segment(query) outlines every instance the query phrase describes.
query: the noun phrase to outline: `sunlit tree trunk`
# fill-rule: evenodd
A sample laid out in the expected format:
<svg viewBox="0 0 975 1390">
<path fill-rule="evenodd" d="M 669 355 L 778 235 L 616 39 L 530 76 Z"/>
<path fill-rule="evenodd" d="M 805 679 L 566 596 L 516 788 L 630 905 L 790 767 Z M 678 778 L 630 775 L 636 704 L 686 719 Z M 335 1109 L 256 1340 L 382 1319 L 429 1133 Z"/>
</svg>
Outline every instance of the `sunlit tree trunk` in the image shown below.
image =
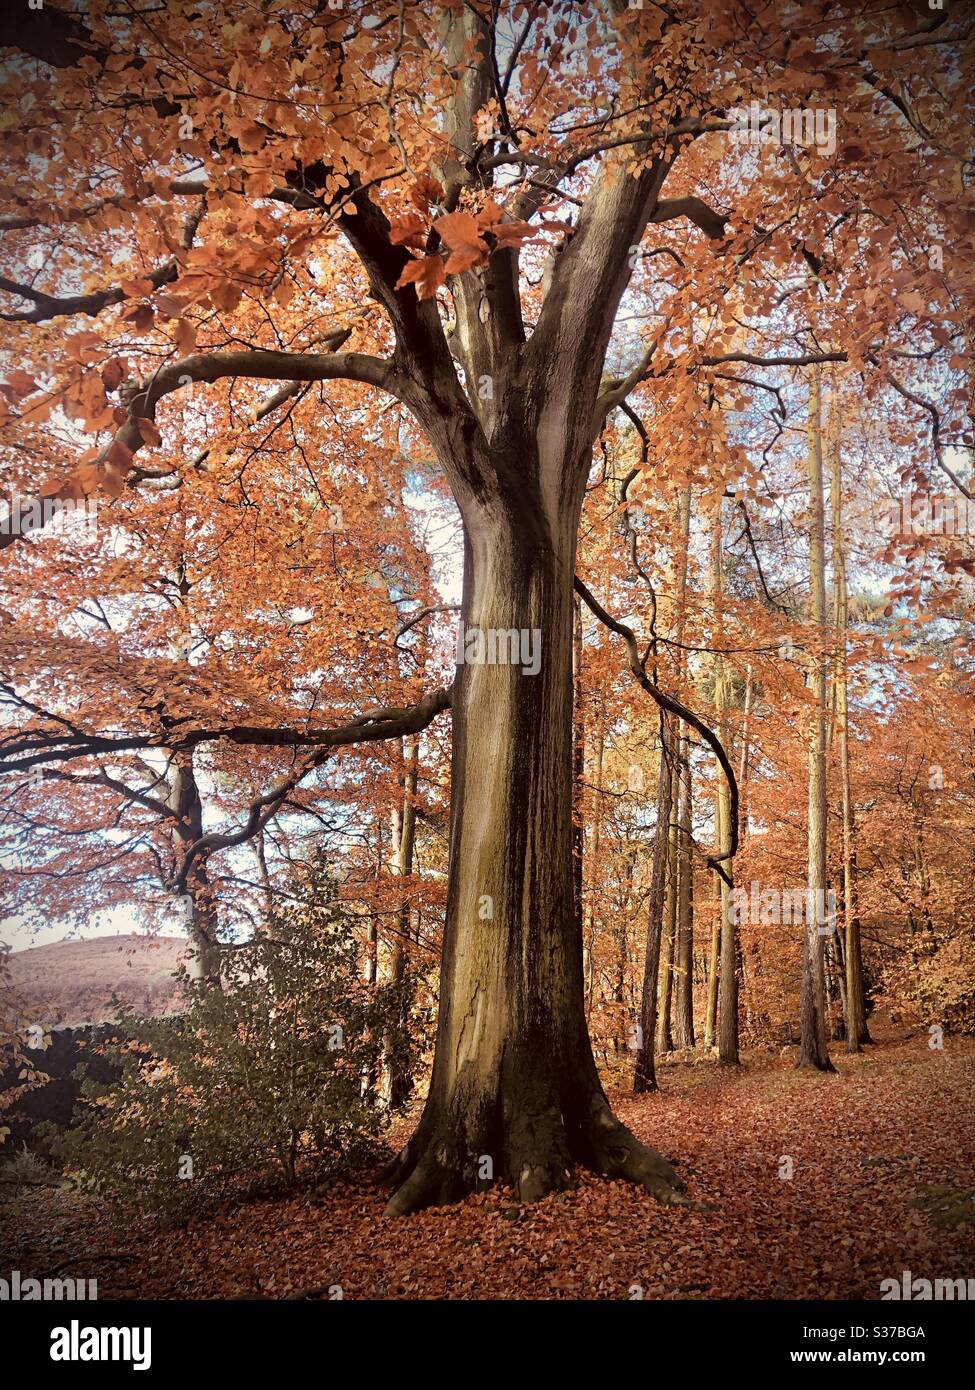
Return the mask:
<svg viewBox="0 0 975 1390">
<path fill-rule="evenodd" d="M 209 876 L 209 854 L 204 850 L 196 855 L 187 874 L 185 892 L 189 910 L 186 924 L 191 946 L 185 964 L 190 979 L 214 988 L 220 988 L 220 956 L 216 902 Z M 204 830 L 202 801 L 195 773 L 192 750 L 174 756 L 171 775 L 169 803 L 176 817 L 174 840 L 180 854 L 203 837 Z"/>
<path fill-rule="evenodd" d="M 665 894 L 662 925 L 660 970 L 658 979 L 659 1003 L 655 1041 L 655 1048 L 658 1053 L 670 1052 L 673 1047 L 671 1031 L 672 1011 L 672 985 L 677 923 L 679 840 L 679 830 L 676 819 L 680 771 L 678 757 L 679 742 L 675 738 L 673 746 L 674 767 L 671 773 L 671 823 L 669 828 Z"/>
<path fill-rule="evenodd" d="M 216 898 L 209 877 L 209 851 L 202 847 L 192 860 L 185 882 L 185 902 L 189 905 L 186 926 L 191 945 L 185 962 L 189 979 L 210 988 L 221 989 L 220 960 Z M 177 862 L 204 836 L 204 807 L 197 777 L 193 749 L 170 753 L 167 802 L 173 817 L 172 844 Z M 192 586 L 184 561 L 181 557 L 170 577 L 178 621 L 177 636 L 172 648 L 173 658 L 189 667 L 193 641 Z"/>
<path fill-rule="evenodd" d="M 823 648 L 825 625 L 825 560 L 820 368 L 813 367 L 810 380 L 807 433 L 807 470 L 810 500 L 809 688 L 812 704 L 809 733 L 808 772 L 808 898 L 803 940 L 799 1067 L 833 1071 L 828 1054 L 824 962 L 825 913 L 816 912 L 818 903 L 825 903 L 827 868 L 826 708 L 827 662 Z"/>
<path fill-rule="evenodd" d="M 679 828 L 677 937 L 675 956 L 675 1001 L 673 1027 L 675 1046 L 679 1049 L 694 1047 L 695 1041 L 693 1010 L 693 869 L 692 820 L 692 779 L 686 729 L 681 740 L 678 813 L 677 817 Z"/>
<path fill-rule="evenodd" d="M 718 875 L 715 890 L 718 908 L 719 966 L 709 986 L 709 1023 L 713 1046 L 715 1023 L 711 1015 L 712 983 L 716 992 L 718 1053 L 721 1064 L 736 1065 L 739 1059 L 739 968 L 737 954 L 737 929 L 731 910 L 732 888 L 725 878 Z M 724 638 L 721 616 L 723 597 L 723 530 L 720 498 L 716 505 L 712 537 L 711 585 L 716 645 L 719 649 Z M 718 649 L 714 656 L 714 678 L 715 732 L 727 747 L 728 672 L 724 656 Z M 716 841 L 719 853 L 724 857 L 731 849 L 731 812 L 729 788 L 725 779 L 719 776 L 716 787 L 715 818 Z M 731 878 L 731 861 L 725 858 L 723 866 L 727 877 Z"/>
<path fill-rule="evenodd" d="M 842 803 L 843 949 L 845 973 L 844 1008 L 845 1028 L 848 1052 L 858 1052 L 863 1043 L 870 1041 L 866 1020 L 861 938 L 856 877 L 855 822 L 851 786 L 847 660 L 848 622 L 848 599 L 846 551 L 843 521 L 841 460 L 839 442 L 839 402 L 834 398 L 832 402 L 830 478 L 836 635 L 834 673 L 836 730 Z"/>
<path fill-rule="evenodd" d="M 671 804 L 666 891 L 665 896 L 661 964 L 659 980 L 659 1009 L 656 1034 L 656 1050 L 661 1053 L 672 1050 L 672 1003 L 674 987 L 679 911 L 679 867 L 681 854 L 679 816 L 679 804 L 682 750 L 684 746 L 679 722 L 674 721 L 671 742 Z M 679 644 L 683 642 L 686 611 L 691 491 L 689 483 L 678 498 L 676 517 L 676 552 L 673 635 L 677 645 L 677 669 L 680 674 L 684 666 L 683 653 Z"/>
<path fill-rule="evenodd" d="M 656 801 L 656 819 L 648 910 L 648 928 L 642 988 L 638 1041 L 633 1088 L 636 1094 L 657 1089 L 654 1061 L 657 1014 L 657 993 L 670 846 L 669 828 L 673 802 L 673 754 L 670 722 L 665 716 L 661 720 L 661 748 Z"/>
<path fill-rule="evenodd" d="M 511 1182 L 525 1201 L 570 1183 L 574 1161 L 637 1181 L 665 1198 L 674 1194 L 675 1177 L 667 1162 L 640 1145 L 613 1116 L 599 1081 L 585 1023 L 581 940 L 574 908 L 572 844 L 572 588 L 576 528 L 586 472 L 578 467 L 576 495 L 524 491 L 510 503 L 498 496 L 490 509 L 471 505 L 467 511 L 462 619 L 466 632 L 522 634 L 521 662 L 461 662 L 454 689 L 450 857 L 437 1041 L 429 1094 L 419 1126 L 389 1174 L 399 1185 L 388 1206 L 392 1214 L 455 1199 L 487 1180 Z M 531 440 L 510 440 L 521 475 L 531 475 L 534 447 Z"/>
</svg>

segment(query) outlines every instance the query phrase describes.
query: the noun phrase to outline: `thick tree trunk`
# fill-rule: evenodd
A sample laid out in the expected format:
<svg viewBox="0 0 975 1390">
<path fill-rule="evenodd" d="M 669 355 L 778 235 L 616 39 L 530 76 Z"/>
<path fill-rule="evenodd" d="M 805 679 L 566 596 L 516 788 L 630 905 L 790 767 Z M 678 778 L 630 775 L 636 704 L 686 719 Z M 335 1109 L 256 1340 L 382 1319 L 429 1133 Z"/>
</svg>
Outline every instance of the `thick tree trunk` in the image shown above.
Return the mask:
<svg viewBox="0 0 975 1390">
<path fill-rule="evenodd" d="M 583 683 L 583 632 L 581 600 L 575 599 L 573 607 L 573 867 L 574 913 L 580 939 L 583 932 L 583 892 L 584 846 L 583 784 L 585 772 L 585 707 Z"/>
<path fill-rule="evenodd" d="M 217 936 L 217 918 L 215 898 L 209 880 L 207 858 L 201 854 L 194 863 L 187 880 L 187 890 L 190 900 L 189 934 L 191 939 L 191 949 L 187 958 L 187 972 L 192 980 L 204 983 L 208 988 L 221 989 L 219 942 Z"/>
<path fill-rule="evenodd" d="M 462 619 L 465 640 L 454 693 L 451 840 L 437 1044 L 428 1100 L 415 1134 L 387 1172 L 397 1187 L 386 1209 L 391 1214 L 454 1201 L 490 1180 L 510 1183 L 524 1201 L 570 1185 L 574 1162 L 637 1182 L 663 1200 L 674 1200 L 680 1183 L 667 1161 L 640 1145 L 613 1115 L 600 1084 L 585 1023 L 581 940 L 573 904 L 572 821 L 572 583 L 578 502 L 536 498 L 536 510 L 523 502 L 468 516 Z M 508 652 L 521 662 L 480 660 L 475 632 L 483 636 L 482 656 L 505 633 Z M 522 644 L 515 653 L 510 633 L 520 634 Z"/>
</svg>

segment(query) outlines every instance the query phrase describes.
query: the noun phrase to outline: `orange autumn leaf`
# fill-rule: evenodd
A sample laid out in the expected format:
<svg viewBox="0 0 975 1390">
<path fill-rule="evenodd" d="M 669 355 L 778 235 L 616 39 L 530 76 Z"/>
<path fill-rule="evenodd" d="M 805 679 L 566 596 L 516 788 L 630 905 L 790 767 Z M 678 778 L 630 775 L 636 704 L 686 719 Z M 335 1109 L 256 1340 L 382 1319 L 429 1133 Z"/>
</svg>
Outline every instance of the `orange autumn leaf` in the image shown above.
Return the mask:
<svg viewBox="0 0 975 1390">
<path fill-rule="evenodd" d="M 444 188 L 437 179 L 430 175 L 422 175 L 413 185 L 410 191 L 410 200 L 419 211 L 423 213 L 427 212 L 431 204 L 439 203 L 444 195 Z"/>
<path fill-rule="evenodd" d="M 433 226 L 451 252 L 446 263 L 446 274 L 462 273 L 485 259 L 488 248 L 483 239 L 478 221 L 470 212 L 456 211 L 437 220 Z"/>
<path fill-rule="evenodd" d="M 396 284 L 396 288 L 401 288 L 412 283 L 416 286 L 418 299 L 426 299 L 434 297 L 438 290 L 445 282 L 445 264 L 442 256 L 433 255 L 424 257 L 411 259 L 404 268 Z"/>
</svg>

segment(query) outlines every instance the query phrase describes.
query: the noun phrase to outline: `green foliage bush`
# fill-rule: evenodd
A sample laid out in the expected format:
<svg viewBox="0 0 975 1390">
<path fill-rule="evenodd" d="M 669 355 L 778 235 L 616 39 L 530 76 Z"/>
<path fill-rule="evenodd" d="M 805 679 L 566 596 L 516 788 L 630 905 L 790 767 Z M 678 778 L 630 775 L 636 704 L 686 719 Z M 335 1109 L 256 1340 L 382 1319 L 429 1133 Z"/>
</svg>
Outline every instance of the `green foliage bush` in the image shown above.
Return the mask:
<svg viewBox="0 0 975 1390">
<path fill-rule="evenodd" d="M 375 1160 L 386 1115 L 361 1093 L 363 1076 L 375 1076 L 383 1037 L 398 1036 L 410 985 L 370 987 L 363 980 L 351 923 L 335 902 L 333 889 L 317 880 L 314 903 L 274 914 L 265 931 L 246 944 L 223 949 L 222 990 L 185 980 L 189 1006 L 178 1018 L 150 1019 L 121 1011 L 118 1031 L 130 1040 L 111 1045 L 123 1068 L 120 1083 L 106 1088 L 86 1081 L 75 1125 L 62 1136 L 57 1149 L 66 1169 L 82 1183 L 125 1204 L 180 1218 L 224 1200 L 320 1180 Z"/>
</svg>

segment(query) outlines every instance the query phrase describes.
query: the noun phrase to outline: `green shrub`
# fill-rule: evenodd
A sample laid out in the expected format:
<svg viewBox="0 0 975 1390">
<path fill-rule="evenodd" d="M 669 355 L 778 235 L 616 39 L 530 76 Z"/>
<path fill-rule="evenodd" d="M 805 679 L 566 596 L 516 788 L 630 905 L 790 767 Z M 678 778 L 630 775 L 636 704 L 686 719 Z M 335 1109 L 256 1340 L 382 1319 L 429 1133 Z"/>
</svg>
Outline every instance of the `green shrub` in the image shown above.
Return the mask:
<svg viewBox="0 0 975 1390">
<path fill-rule="evenodd" d="M 9 960 L 12 948 L 0 941 L 0 1147 L 4 1144 L 11 1131 L 3 1120 L 15 1103 L 30 1091 L 44 1085 L 49 1078 L 39 1067 L 35 1058 L 38 1051 L 42 1053 L 51 1046 L 51 1037 L 48 1031 L 29 1024 L 24 1017 L 24 1007 L 11 982 Z"/>
<path fill-rule="evenodd" d="M 274 915 L 265 932 L 246 944 L 223 949 L 222 990 L 187 981 L 188 1007 L 180 1017 L 160 1020 L 120 1012 L 119 1029 L 130 1041 L 112 1044 L 123 1070 L 120 1083 L 107 1087 L 86 1082 L 75 1126 L 64 1134 L 57 1148 L 64 1166 L 82 1183 L 121 1202 L 178 1218 L 228 1198 L 240 1198 L 258 1191 L 281 1190 L 350 1170 L 376 1158 L 385 1115 L 361 1094 L 363 1076 L 375 1076 L 382 1039 L 403 1015 L 403 999 L 391 986 L 371 988 L 362 980 L 358 951 L 349 921 L 318 881 L 318 903 Z"/>
</svg>

